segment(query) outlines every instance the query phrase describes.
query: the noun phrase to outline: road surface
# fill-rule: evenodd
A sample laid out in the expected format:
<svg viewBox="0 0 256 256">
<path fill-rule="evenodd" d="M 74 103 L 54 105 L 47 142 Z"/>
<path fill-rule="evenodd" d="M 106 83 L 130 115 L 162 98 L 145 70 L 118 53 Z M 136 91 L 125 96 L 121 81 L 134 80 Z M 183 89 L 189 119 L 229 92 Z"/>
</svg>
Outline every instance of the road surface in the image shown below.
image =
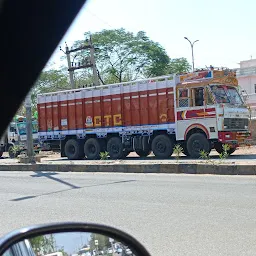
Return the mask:
<svg viewBox="0 0 256 256">
<path fill-rule="evenodd" d="M 69 173 L 32 173 L 28 172 L 18 173 L 0 172 L 0 218 L 1 234 L 23 226 L 39 223 L 62 221 L 84 221 L 104 223 L 123 229 L 136 237 L 151 251 L 152 255 L 256 255 L 256 177 L 248 176 L 172 175 L 145 174 Z"/>
</svg>

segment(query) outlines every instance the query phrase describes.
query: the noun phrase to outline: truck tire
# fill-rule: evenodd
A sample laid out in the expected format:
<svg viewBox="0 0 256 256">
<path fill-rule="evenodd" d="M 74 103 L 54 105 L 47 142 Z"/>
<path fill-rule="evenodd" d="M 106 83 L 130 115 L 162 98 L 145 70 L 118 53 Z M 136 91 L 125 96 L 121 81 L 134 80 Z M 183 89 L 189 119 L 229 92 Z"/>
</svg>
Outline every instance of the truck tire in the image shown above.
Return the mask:
<svg viewBox="0 0 256 256">
<path fill-rule="evenodd" d="M 146 150 L 142 150 L 138 149 L 139 150 L 135 150 L 136 154 L 141 157 L 148 157 L 146 156 L 150 155 L 151 151 L 150 149 Z"/>
<path fill-rule="evenodd" d="M 124 150 L 123 145 L 121 139 L 122 138 L 117 137 L 113 137 L 109 139 L 107 143 L 107 150 L 111 159 L 122 159 L 124 156 Z"/>
<path fill-rule="evenodd" d="M 188 152 L 192 158 L 200 158 L 200 155 L 201 151 L 204 151 L 208 153 L 209 154 L 211 150 L 210 142 L 208 140 L 202 133 L 193 133 L 189 138 L 187 142 L 187 148 Z"/>
<path fill-rule="evenodd" d="M 96 160 L 100 159 L 100 157 L 101 147 L 99 141 L 95 138 L 91 138 L 87 140 L 84 145 L 84 150 L 85 156 L 86 156 L 88 160 Z"/>
<path fill-rule="evenodd" d="M 223 146 L 222 148 L 223 143 L 219 142 L 218 142 L 214 144 L 214 147 L 216 151 L 220 154 L 224 153 L 223 152 Z M 229 155 L 233 154 L 236 150 L 235 146 L 234 148 L 230 148 L 227 152 Z"/>
<path fill-rule="evenodd" d="M 153 139 L 152 144 L 152 149 L 154 154 L 157 158 L 161 158 L 161 159 L 170 157 L 172 155 L 173 151 L 174 144 L 170 137 L 166 135 L 160 134 L 162 135 L 158 135 Z"/>
<path fill-rule="evenodd" d="M 66 142 L 64 150 L 65 150 L 65 154 L 69 160 L 75 160 L 82 159 L 84 156 L 84 154 L 82 146 L 80 142 L 74 139 L 71 139 Z"/>
</svg>

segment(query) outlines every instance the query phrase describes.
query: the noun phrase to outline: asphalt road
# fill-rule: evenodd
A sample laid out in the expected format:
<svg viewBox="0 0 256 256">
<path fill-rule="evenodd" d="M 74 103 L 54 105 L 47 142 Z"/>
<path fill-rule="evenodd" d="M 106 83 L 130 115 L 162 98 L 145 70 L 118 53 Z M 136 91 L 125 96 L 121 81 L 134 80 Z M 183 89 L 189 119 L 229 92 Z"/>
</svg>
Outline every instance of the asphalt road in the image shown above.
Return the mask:
<svg viewBox="0 0 256 256">
<path fill-rule="evenodd" d="M 45 174 L 24 172 L 19 173 L 0 172 L 0 219 L 1 235 L 16 228 L 33 224 L 60 221 L 84 221 L 104 223 L 120 228 L 130 233 L 143 243 L 153 255 L 256 255 L 256 177 L 244 176 L 216 176 L 137 174 L 120 174 L 50 173 Z"/>
</svg>

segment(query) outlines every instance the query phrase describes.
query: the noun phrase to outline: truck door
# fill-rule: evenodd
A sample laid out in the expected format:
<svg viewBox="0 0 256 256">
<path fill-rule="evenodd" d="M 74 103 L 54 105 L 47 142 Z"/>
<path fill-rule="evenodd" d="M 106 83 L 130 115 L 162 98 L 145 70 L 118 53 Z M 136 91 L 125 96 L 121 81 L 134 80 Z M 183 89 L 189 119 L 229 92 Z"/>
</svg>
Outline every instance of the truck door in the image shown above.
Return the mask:
<svg viewBox="0 0 256 256">
<path fill-rule="evenodd" d="M 204 124 L 205 112 L 205 87 L 196 87 L 192 88 L 177 88 L 177 100 L 176 104 L 177 104 L 176 108 L 177 116 L 177 127 L 176 140 L 185 140 L 187 134 L 189 130 L 195 128 L 199 128 L 206 131 L 204 133 L 208 133 L 207 129 Z"/>
</svg>

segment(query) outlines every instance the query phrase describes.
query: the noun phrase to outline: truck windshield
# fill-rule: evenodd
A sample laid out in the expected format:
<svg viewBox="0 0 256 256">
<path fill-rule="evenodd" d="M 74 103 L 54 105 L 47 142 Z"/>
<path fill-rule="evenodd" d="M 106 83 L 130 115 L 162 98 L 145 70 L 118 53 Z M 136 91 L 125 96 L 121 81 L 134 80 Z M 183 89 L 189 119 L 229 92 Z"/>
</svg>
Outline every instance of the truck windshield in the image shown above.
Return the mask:
<svg viewBox="0 0 256 256">
<path fill-rule="evenodd" d="M 234 105 L 243 105 L 243 101 L 238 92 L 237 89 L 231 86 L 219 85 L 213 85 L 212 84 L 211 89 L 215 97 L 217 103 L 228 103 Z"/>
<path fill-rule="evenodd" d="M 22 122 L 21 123 L 17 123 L 17 125 L 19 132 L 20 135 L 26 135 L 26 123 Z M 32 122 L 32 125 L 33 133 L 37 133 L 38 131 L 38 123 L 36 122 Z"/>
</svg>

